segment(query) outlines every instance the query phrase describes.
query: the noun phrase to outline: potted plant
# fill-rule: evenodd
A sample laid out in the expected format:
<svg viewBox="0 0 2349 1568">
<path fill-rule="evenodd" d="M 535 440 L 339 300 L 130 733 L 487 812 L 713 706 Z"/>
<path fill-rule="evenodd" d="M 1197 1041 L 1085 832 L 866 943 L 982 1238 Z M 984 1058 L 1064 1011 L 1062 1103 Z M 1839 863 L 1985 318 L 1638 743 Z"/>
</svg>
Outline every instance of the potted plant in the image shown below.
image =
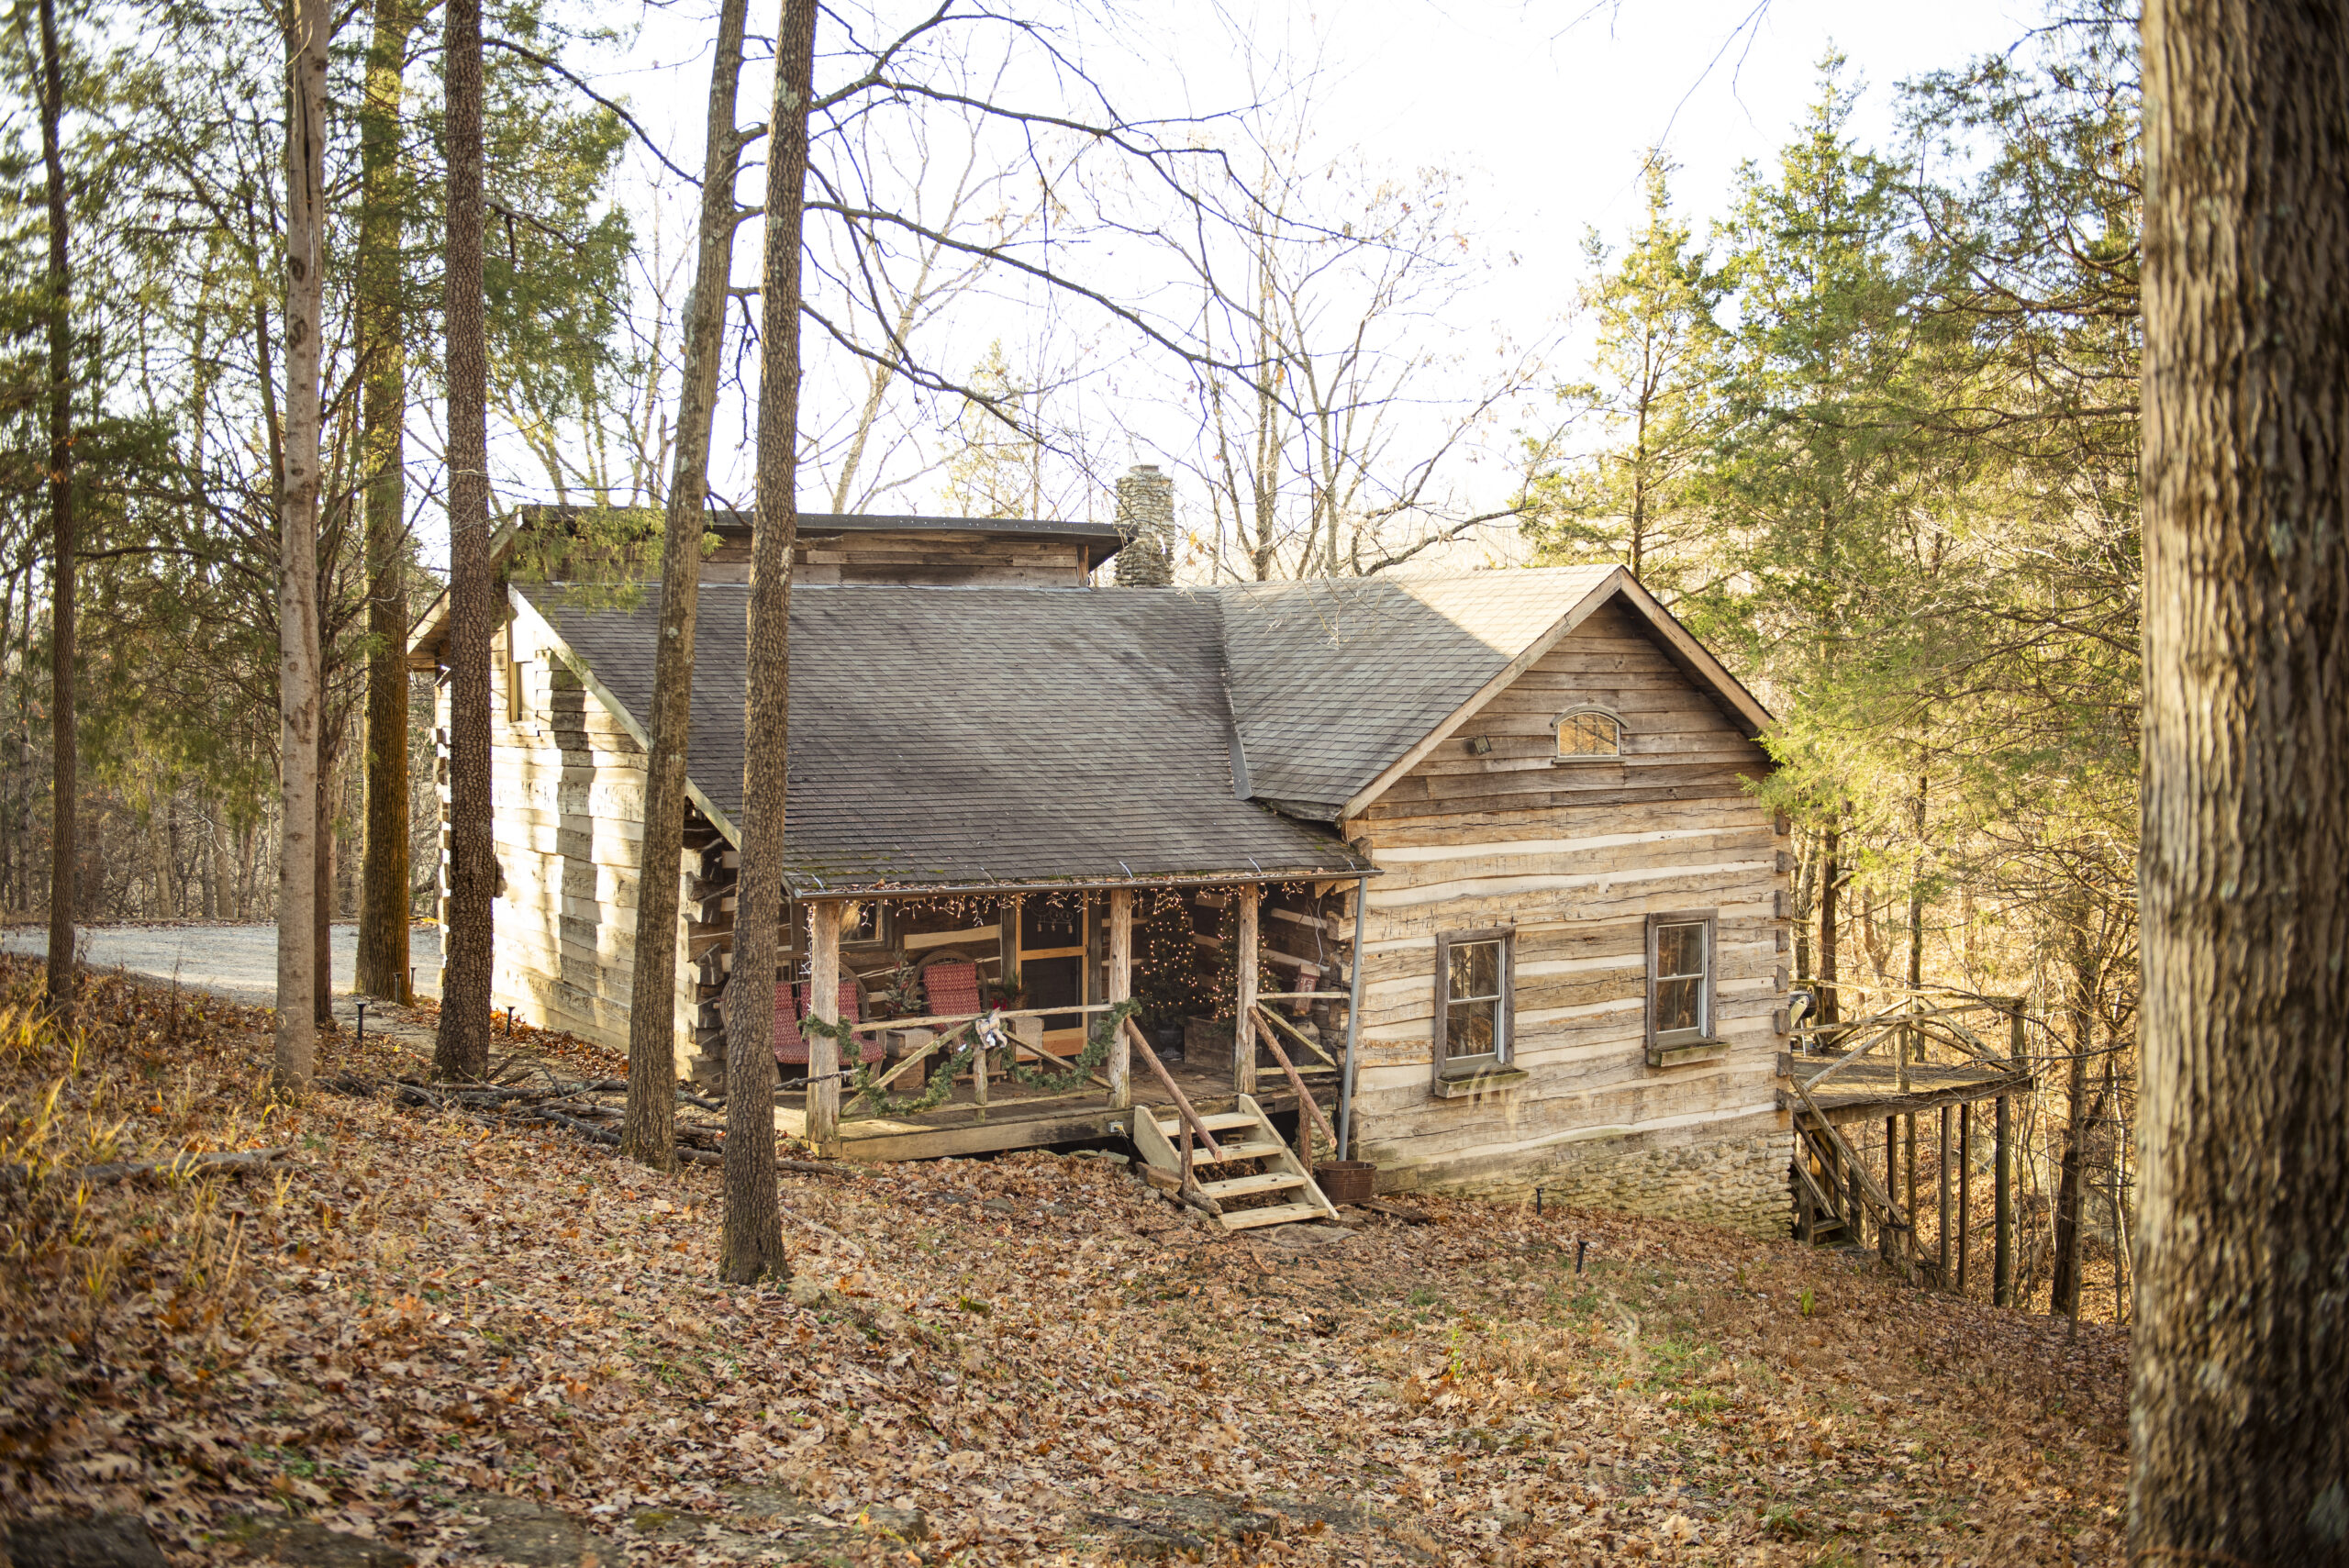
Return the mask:
<svg viewBox="0 0 2349 1568">
<path fill-rule="evenodd" d="M 1024 982 L 1016 969 L 1006 970 L 1000 978 L 985 982 L 982 987 L 983 998 L 992 1009 L 1017 1009 L 1025 995 Z"/>
</svg>

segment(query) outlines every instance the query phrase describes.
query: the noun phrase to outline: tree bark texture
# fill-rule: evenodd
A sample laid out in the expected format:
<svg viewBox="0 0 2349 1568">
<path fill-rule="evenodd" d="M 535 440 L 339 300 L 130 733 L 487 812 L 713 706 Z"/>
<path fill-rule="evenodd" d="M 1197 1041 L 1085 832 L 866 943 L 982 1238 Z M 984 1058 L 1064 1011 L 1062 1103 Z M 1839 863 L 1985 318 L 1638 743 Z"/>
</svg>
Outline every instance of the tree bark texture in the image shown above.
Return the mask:
<svg viewBox="0 0 2349 1568">
<path fill-rule="evenodd" d="M 51 525 L 52 824 L 46 979 L 46 1003 L 64 1029 L 73 1023 L 77 865 L 78 739 L 75 716 L 77 547 L 72 492 L 72 373 L 69 205 L 61 151 L 62 67 L 55 0 L 40 0 L 41 94 L 40 114 L 48 222 L 49 357 L 48 486 Z"/>
<path fill-rule="evenodd" d="M 317 0 L 290 0 L 286 14 L 288 88 L 284 459 L 280 507 L 279 664 L 281 719 L 281 826 L 274 1068 L 279 1085 L 294 1093 L 306 1088 L 315 1064 L 315 940 L 322 708 L 317 541 L 320 489 L 322 262 L 327 89 L 330 14 Z"/>
<path fill-rule="evenodd" d="M 449 658 L 451 795 L 447 829 L 451 858 L 445 967 L 435 1056 L 435 1074 L 445 1078 L 479 1079 L 488 1068 L 495 878 L 491 765 L 490 644 L 497 617 L 490 555 L 485 430 L 486 350 L 483 265 L 483 79 L 480 0 L 449 0 L 444 21 L 447 183 L 446 293 L 451 558 Z"/>
<path fill-rule="evenodd" d="M 708 462 L 736 217 L 734 188 L 740 151 L 737 103 L 748 0 L 723 0 L 708 103 L 704 177 L 695 283 L 688 302 L 675 458 L 664 523 L 660 610 L 629 1035 L 629 1093 L 619 1147 L 630 1157 L 656 1170 L 675 1167 L 675 990 L 684 822 L 699 570 L 707 501 Z"/>
<path fill-rule="evenodd" d="M 2349 1563 L 2349 551 L 2342 531 L 2349 500 L 2349 17 L 2340 6 L 2252 0 L 2150 0 L 2143 22 L 2145 95 L 2144 733 L 2140 888 L 2143 974 L 2130 1539 L 2132 1562 Z"/>
<path fill-rule="evenodd" d="M 370 647 L 367 673 L 364 798 L 365 832 L 355 977 L 356 991 L 406 1005 L 410 996 L 409 679 L 405 656 L 409 626 L 405 509 L 404 436 L 406 380 L 403 250 L 406 185 L 401 168 L 403 66 L 415 19 L 406 0 L 376 0 L 360 120 L 361 210 L 355 264 L 362 391 L 361 430 Z"/>
<path fill-rule="evenodd" d="M 1822 865 L 1819 900 L 1819 1024 L 1831 1026 L 1839 1021 L 1842 1011 L 1837 984 L 1839 973 L 1838 924 L 1840 916 L 1840 812 L 1831 822 L 1823 836 Z"/>
<path fill-rule="evenodd" d="M 784 0 L 776 40 L 777 62 L 770 134 L 762 286 L 762 353 L 757 428 L 756 492 L 747 642 L 744 795 L 734 972 L 727 1006 L 727 1136 L 721 1273 L 729 1283 L 749 1284 L 768 1272 L 789 1272 L 780 1235 L 772 1115 L 775 1078 L 772 1037 L 784 860 L 788 709 L 790 569 L 795 541 L 797 415 L 801 377 L 801 265 L 816 0 Z"/>
</svg>

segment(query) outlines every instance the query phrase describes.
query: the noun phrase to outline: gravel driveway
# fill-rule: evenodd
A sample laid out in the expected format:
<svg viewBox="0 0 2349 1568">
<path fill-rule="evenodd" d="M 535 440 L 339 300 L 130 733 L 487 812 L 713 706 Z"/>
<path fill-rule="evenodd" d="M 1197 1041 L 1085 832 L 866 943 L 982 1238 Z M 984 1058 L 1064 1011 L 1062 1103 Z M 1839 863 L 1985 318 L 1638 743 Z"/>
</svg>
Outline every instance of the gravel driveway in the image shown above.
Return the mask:
<svg viewBox="0 0 2349 1568">
<path fill-rule="evenodd" d="M 274 924 L 187 923 L 158 925 L 120 925 L 81 928 L 83 959 L 93 969 L 120 969 L 212 993 L 250 1005 L 273 1006 L 275 998 L 276 930 Z M 356 923 L 336 923 L 330 927 L 332 976 L 339 1013 L 347 1010 L 355 969 Z M 436 928 L 419 924 L 410 937 L 419 990 L 428 995 L 437 992 L 439 946 Z M 0 933 L 0 951 L 39 956 L 47 953 L 46 930 L 17 927 Z"/>
</svg>

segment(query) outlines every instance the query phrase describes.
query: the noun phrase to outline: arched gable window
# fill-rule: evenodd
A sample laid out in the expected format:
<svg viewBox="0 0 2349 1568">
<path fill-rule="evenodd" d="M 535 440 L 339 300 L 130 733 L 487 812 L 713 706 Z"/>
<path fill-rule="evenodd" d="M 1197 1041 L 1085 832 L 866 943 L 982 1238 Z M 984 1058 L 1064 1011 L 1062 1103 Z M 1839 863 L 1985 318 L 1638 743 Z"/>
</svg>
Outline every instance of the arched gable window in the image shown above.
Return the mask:
<svg viewBox="0 0 2349 1568">
<path fill-rule="evenodd" d="M 1593 705 L 1584 705 L 1566 710 L 1553 722 L 1557 739 L 1557 756 L 1561 759 L 1607 758 L 1619 757 L 1622 752 L 1623 727 L 1621 717 L 1611 710 Z"/>
</svg>

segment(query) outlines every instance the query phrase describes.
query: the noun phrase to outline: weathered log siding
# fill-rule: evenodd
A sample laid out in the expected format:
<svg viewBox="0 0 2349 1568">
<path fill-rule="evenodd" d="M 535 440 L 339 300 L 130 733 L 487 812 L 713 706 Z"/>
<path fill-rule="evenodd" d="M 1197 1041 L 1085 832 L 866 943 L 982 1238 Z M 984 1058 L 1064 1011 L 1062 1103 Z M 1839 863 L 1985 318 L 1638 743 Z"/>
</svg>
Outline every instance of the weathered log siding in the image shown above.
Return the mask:
<svg viewBox="0 0 2349 1568">
<path fill-rule="evenodd" d="M 1771 815 L 1741 783 L 1767 772 L 1769 761 L 1620 608 L 1595 614 L 1347 828 L 1383 869 L 1367 895 L 1357 1114 L 1363 1156 L 1380 1164 L 1382 1186 L 1521 1190 L 1539 1184 L 1620 1206 L 1765 1229 L 1785 1202 L 1774 1095 L 1776 1014 L 1786 993 L 1783 849 Z M 1435 938 L 1440 931 L 1509 928 L 1515 943 L 1514 1065 L 1526 1078 L 1478 1100 L 1431 1095 Z M 1647 1065 L 1645 918 L 1651 912 L 1716 911 L 1717 1031 L 1729 1049 L 1719 1061 L 1664 1069 Z M 1598 704 L 1622 716 L 1625 754 L 1618 761 L 1555 762 L 1554 717 L 1575 704 Z"/>
<path fill-rule="evenodd" d="M 629 732 L 533 635 L 527 613 L 519 623 L 523 703 L 519 720 L 508 717 L 509 640 L 518 628 L 513 623 L 497 634 L 493 645 L 493 791 L 500 890 L 494 903 L 493 1006 L 533 1026 L 562 1029 L 624 1052 L 630 1004 L 646 772 L 641 749 Z M 683 1074 L 696 1012 L 696 981 L 680 921 L 675 1010 Z M 449 694 L 443 685 L 436 703 L 445 727 Z"/>
</svg>

